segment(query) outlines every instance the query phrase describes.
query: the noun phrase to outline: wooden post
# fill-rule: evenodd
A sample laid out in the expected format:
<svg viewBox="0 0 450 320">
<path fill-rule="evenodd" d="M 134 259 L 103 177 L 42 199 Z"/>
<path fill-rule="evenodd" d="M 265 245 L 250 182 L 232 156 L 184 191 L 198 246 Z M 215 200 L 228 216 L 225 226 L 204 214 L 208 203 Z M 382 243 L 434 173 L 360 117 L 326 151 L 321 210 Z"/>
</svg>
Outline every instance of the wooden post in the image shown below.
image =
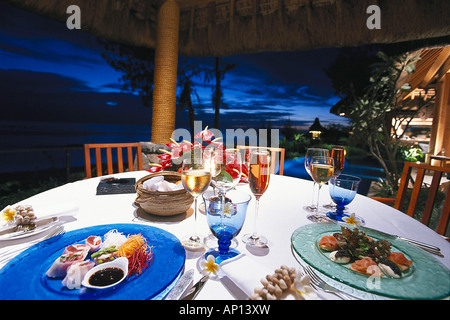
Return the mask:
<svg viewBox="0 0 450 320">
<path fill-rule="evenodd" d="M 167 0 L 159 9 L 157 21 L 157 31 L 155 61 L 154 88 L 152 126 L 152 142 L 164 144 L 168 142 L 175 128 L 176 92 L 177 73 L 178 51 L 179 23 L 180 10 L 177 3 L 173 0 Z"/>
<path fill-rule="evenodd" d="M 450 73 L 446 73 L 438 84 L 437 89 L 437 95 L 434 110 L 434 116 L 433 120 L 432 133 L 430 141 L 430 152 L 433 156 L 439 153 L 445 148 L 445 157 L 450 155 L 450 81 Z M 439 165 L 434 159 L 430 164 Z"/>
</svg>

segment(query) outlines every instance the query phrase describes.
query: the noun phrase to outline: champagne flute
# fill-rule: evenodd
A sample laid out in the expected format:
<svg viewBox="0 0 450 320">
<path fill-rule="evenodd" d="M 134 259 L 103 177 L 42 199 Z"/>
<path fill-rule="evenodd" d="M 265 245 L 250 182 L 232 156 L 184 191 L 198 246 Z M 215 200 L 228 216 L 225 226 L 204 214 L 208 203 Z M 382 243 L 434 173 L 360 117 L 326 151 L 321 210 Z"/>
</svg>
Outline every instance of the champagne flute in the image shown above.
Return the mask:
<svg viewBox="0 0 450 320">
<path fill-rule="evenodd" d="M 310 166 L 311 161 L 313 157 L 322 156 L 329 156 L 329 152 L 327 149 L 315 148 L 308 148 L 306 153 L 305 156 L 305 163 L 304 161 L 305 168 L 308 174 L 313 178 L 311 173 Z M 314 200 L 314 189 L 316 185 L 316 181 L 313 179 L 314 183 L 313 184 L 312 201 L 310 205 L 308 206 L 303 207 L 304 210 L 308 212 L 315 212 L 317 208 L 316 208 Z"/>
<path fill-rule="evenodd" d="M 338 177 L 342 172 L 344 168 L 345 156 L 345 147 L 343 146 L 332 146 L 331 153 L 331 157 L 333 158 L 334 162 L 334 172 L 333 177 Z"/>
<path fill-rule="evenodd" d="M 344 146 L 340 146 L 334 145 L 331 150 L 331 155 L 329 155 L 333 158 L 334 162 L 334 171 L 333 178 L 337 178 L 342 172 L 344 168 L 345 156 L 345 148 Z M 330 203 L 323 206 L 324 208 L 329 209 L 333 209 L 336 207 L 332 200 Z"/>
<path fill-rule="evenodd" d="M 317 204 L 315 213 L 308 215 L 307 218 L 312 221 L 316 222 L 320 221 L 327 220 L 326 216 L 321 216 L 319 213 L 319 199 L 321 187 L 330 180 L 333 175 L 334 171 L 334 162 L 333 158 L 329 157 L 313 157 L 311 161 L 310 166 L 311 174 L 314 180 L 318 185 Z"/>
<path fill-rule="evenodd" d="M 202 249 L 204 245 L 203 242 L 203 237 L 197 233 L 197 213 L 198 209 L 197 202 L 198 196 L 202 195 L 209 187 L 211 179 L 210 167 L 206 166 L 202 156 L 203 156 L 202 151 L 200 147 L 196 147 L 191 151 L 191 156 L 184 160 L 182 166 L 181 179 L 183 187 L 194 197 L 194 230 L 192 234 L 184 237 L 181 242 L 185 248 L 189 250 L 195 250 Z"/>
<path fill-rule="evenodd" d="M 270 150 L 258 148 L 251 151 L 249 155 L 249 182 L 250 188 L 256 199 L 254 229 L 253 233 L 244 235 L 242 239 L 243 242 L 251 246 L 262 247 L 266 245 L 268 241 L 265 237 L 257 233 L 257 222 L 259 207 L 259 202 L 260 198 L 268 188 L 270 177 L 270 167 L 271 165 Z"/>
</svg>

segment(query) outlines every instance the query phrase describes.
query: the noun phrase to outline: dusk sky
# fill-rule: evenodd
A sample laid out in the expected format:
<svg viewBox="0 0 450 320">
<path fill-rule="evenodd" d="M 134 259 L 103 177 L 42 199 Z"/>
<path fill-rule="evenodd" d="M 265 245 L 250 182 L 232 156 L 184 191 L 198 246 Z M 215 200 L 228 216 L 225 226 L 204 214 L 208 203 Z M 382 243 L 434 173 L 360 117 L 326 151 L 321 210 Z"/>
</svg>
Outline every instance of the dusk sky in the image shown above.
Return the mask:
<svg viewBox="0 0 450 320">
<path fill-rule="evenodd" d="M 101 55 L 105 48 L 97 42 L 96 37 L 81 31 L 68 30 L 65 24 L 19 9 L 0 1 L 0 103 L 2 111 L 2 120 L 20 120 L 134 124 L 151 126 L 151 108 L 143 107 L 136 93 L 122 91 L 119 79 L 121 74 L 108 65 Z M 237 67 L 227 74 L 223 82 L 225 107 L 221 112 L 221 129 L 240 127 L 260 127 L 263 120 L 271 120 L 273 126 L 281 126 L 290 118 L 293 125 L 305 129 L 318 117 L 323 125 L 334 123 L 348 124 L 347 120 L 329 113 L 330 109 L 340 98 L 334 96 L 330 81 L 323 71 L 335 58 L 340 49 L 328 49 L 303 52 L 270 53 L 252 54 L 224 57 L 223 62 L 236 63 Z M 195 88 L 200 96 L 200 103 L 196 102 L 196 118 L 212 124 L 213 112 L 211 101 L 211 84 L 205 85 L 202 79 L 197 79 Z M 178 112 L 177 117 L 177 126 L 187 126 L 187 113 Z M 208 65 L 213 68 L 214 58 L 195 58 L 199 63 Z"/>
</svg>

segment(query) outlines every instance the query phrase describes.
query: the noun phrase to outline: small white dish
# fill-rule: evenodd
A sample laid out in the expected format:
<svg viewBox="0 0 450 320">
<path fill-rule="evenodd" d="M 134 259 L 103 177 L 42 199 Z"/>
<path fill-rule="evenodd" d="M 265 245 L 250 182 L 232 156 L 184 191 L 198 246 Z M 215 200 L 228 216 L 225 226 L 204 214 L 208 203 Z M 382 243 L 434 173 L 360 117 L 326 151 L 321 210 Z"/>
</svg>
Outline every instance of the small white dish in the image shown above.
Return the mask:
<svg viewBox="0 0 450 320">
<path fill-rule="evenodd" d="M 87 272 L 81 284 L 85 287 L 100 290 L 110 288 L 117 285 L 121 282 L 127 277 L 128 271 L 128 259 L 124 257 L 120 257 L 110 262 L 103 263 L 96 266 Z M 102 286 L 94 285 L 89 283 L 89 280 L 92 275 L 106 268 L 117 268 L 123 271 L 123 276 L 118 280 L 111 284 Z"/>
</svg>

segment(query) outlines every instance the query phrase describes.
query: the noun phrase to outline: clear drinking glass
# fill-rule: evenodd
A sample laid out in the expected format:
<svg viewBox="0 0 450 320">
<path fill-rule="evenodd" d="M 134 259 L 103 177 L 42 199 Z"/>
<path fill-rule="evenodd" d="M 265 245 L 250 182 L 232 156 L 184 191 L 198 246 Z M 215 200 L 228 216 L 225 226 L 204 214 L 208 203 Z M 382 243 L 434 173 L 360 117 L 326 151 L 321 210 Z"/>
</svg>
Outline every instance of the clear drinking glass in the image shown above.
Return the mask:
<svg viewBox="0 0 450 320">
<path fill-rule="evenodd" d="M 316 210 L 314 213 L 307 216 L 308 219 L 315 222 L 324 220 L 324 216 L 319 214 L 319 207 L 320 191 L 322 186 L 330 180 L 333 175 L 334 171 L 334 162 L 333 158 L 329 157 L 312 157 L 310 164 L 310 168 L 311 174 L 314 180 L 318 184 L 317 203 Z"/>
<path fill-rule="evenodd" d="M 203 150 L 203 158 L 204 166 L 210 171 L 211 175 L 211 184 L 215 190 L 214 180 L 220 173 L 222 169 L 223 162 L 221 159 L 221 150 L 218 149 L 213 147 L 208 146 L 207 148 Z"/>
<path fill-rule="evenodd" d="M 239 233 L 245 220 L 248 205 L 251 198 L 248 194 L 238 191 L 233 190 L 227 193 L 225 205 L 220 196 L 216 196 L 213 191 L 208 191 L 203 194 L 205 204 L 207 220 L 211 231 L 218 240 L 218 247 L 212 248 L 207 251 L 204 256 L 207 257 L 212 254 L 215 258 L 215 262 L 219 264 L 223 261 L 240 254 L 240 252 L 234 248 L 230 248 L 233 238 Z"/>
<path fill-rule="evenodd" d="M 257 233 L 257 222 L 260 198 L 268 188 L 270 177 L 270 172 L 271 162 L 270 151 L 267 149 L 258 148 L 250 150 L 248 167 L 249 169 L 249 175 L 248 179 L 250 188 L 256 199 L 254 229 L 253 233 L 244 235 L 242 241 L 248 245 L 252 246 L 261 247 L 266 245 L 268 241 L 267 238 Z"/>
<path fill-rule="evenodd" d="M 223 150 L 218 150 L 214 158 L 216 163 L 219 163 L 221 170 L 214 176 L 212 180 L 212 184 L 217 188 L 219 194 L 224 196 L 227 192 L 235 187 L 239 182 L 241 178 L 242 172 L 242 159 L 241 152 L 237 149 L 227 149 Z"/>
<path fill-rule="evenodd" d="M 329 156 L 329 152 L 327 149 L 315 148 L 308 148 L 306 153 L 305 156 L 305 160 L 304 162 L 305 168 L 309 175 L 313 178 L 310 170 L 310 164 L 313 157 L 324 156 Z M 312 193 L 313 195 L 311 204 L 308 206 L 303 207 L 304 210 L 310 212 L 316 212 L 316 205 L 314 201 L 314 190 L 316 185 L 316 181 L 312 180 L 314 181 Z"/>
<path fill-rule="evenodd" d="M 199 147 L 192 150 L 190 157 L 183 160 L 181 176 L 182 185 L 194 198 L 194 230 L 192 234 L 184 237 L 181 242 L 185 248 L 189 250 L 196 250 L 204 248 L 204 237 L 197 233 L 197 217 L 198 207 L 197 202 L 198 196 L 202 195 L 209 187 L 211 179 L 210 167 L 206 166 L 203 157 L 202 149 Z"/>
</svg>

